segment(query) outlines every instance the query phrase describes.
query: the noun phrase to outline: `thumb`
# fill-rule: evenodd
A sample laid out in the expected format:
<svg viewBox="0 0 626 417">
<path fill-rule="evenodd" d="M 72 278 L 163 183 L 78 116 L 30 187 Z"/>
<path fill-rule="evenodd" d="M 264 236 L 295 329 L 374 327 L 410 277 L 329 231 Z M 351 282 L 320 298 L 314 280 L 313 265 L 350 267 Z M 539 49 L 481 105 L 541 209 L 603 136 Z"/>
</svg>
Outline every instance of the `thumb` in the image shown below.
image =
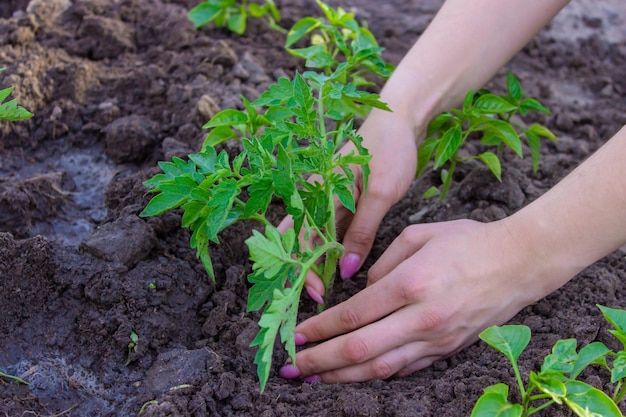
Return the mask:
<svg viewBox="0 0 626 417">
<path fill-rule="evenodd" d="M 340 269 L 340 275 L 342 279 L 347 279 L 352 277 L 362 265 L 364 261 L 367 257 L 373 245 L 379 225 L 391 206 L 391 205 L 382 193 L 377 193 L 370 189 L 359 199 L 356 212 L 348 228 L 345 233 L 343 240 L 345 251 L 339 263 Z"/>
</svg>

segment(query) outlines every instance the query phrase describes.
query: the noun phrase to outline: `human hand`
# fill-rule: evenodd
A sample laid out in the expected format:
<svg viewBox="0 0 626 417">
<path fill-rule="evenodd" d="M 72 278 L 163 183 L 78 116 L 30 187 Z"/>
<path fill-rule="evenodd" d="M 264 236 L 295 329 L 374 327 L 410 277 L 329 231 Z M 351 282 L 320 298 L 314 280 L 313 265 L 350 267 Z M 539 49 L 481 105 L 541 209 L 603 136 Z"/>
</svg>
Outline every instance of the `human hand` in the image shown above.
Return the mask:
<svg viewBox="0 0 626 417">
<path fill-rule="evenodd" d="M 410 118 L 405 116 L 402 112 L 390 112 L 374 109 L 367 118 L 359 131 L 363 139 L 363 146 L 367 148 L 372 157 L 369 165 L 371 172 L 366 192 L 364 193 L 363 173 L 360 166 L 352 166 L 355 177 L 355 187 L 353 191 L 356 203 L 356 214 L 352 213 L 335 200 L 336 214 L 339 233 L 343 235 L 344 254 L 339 263 L 341 277 L 347 279 L 356 273 L 367 256 L 371 248 L 379 225 L 387 211 L 405 194 L 415 176 L 417 157 L 417 148 L 414 127 Z M 314 273 L 309 273 L 305 283 L 306 290 L 316 302 L 322 304 L 325 290 L 322 282 Z M 282 232 L 292 225 L 291 217 L 286 217 L 277 228 Z M 339 150 L 343 155 L 355 150 L 353 143 L 348 143 Z"/>
<path fill-rule="evenodd" d="M 300 345 L 313 342 L 324 342 L 296 354 L 296 367 L 287 365 L 280 369 L 280 375 L 287 378 L 303 378 L 307 382 L 344 383 L 388 378 L 394 375 L 403 376 L 428 366 L 437 360 L 450 356 L 476 341 L 478 333 L 491 325 L 505 323 L 525 306 L 543 297 L 551 286 L 545 284 L 546 279 L 562 282 L 564 272 L 537 261 L 536 249 L 522 243 L 518 236 L 510 231 L 505 220 L 486 224 L 468 220 L 460 220 L 441 223 L 414 225 L 405 229 L 369 271 L 367 287 L 350 299 L 307 320 L 296 327 L 296 342 Z"/>
</svg>

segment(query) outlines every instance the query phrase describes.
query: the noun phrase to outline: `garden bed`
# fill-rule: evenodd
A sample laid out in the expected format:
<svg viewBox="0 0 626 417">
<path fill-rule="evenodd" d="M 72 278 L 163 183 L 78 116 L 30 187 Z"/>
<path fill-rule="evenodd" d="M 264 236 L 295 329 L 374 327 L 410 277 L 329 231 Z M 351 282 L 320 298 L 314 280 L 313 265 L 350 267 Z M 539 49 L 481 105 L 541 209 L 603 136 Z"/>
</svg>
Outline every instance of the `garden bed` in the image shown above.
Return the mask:
<svg viewBox="0 0 626 417">
<path fill-rule="evenodd" d="M 279 348 L 265 393 L 260 394 L 250 343 L 257 331 L 258 313 L 245 313 L 250 265 L 244 243 L 252 224 L 241 224 L 221 234 L 221 245 L 212 248 L 217 284 L 212 284 L 189 246 L 189 232 L 180 228 L 180 212 L 140 220 L 138 215 L 150 199 L 142 183 L 157 172 L 156 162 L 199 150 L 206 133 L 201 126 L 221 108 L 242 108 L 241 95 L 254 99 L 280 76 L 291 76 L 303 64 L 283 50 L 284 36 L 253 20 L 242 37 L 212 26 L 196 31 L 185 15 L 197 0 L 10 0 L 0 4 L 0 65 L 8 68 L 0 76 L 0 89 L 14 84 L 20 103 L 35 114 L 33 119 L 0 127 L 0 371 L 23 378 L 28 386 L 0 379 L 0 414 L 11 416 L 136 416 L 207 416 L 467 416 L 484 387 L 499 381 L 514 382 L 507 360 L 481 342 L 410 377 L 345 385 L 308 384 L 280 379 L 275 372 L 286 356 Z M 393 208 L 383 222 L 365 271 L 407 224 L 466 218 L 489 222 L 511 214 L 541 195 L 626 124 L 626 12 L 621 0 L 575 0 L 506 66 L 519 77 L 525 90 L 554 111 L 552 115 L 535 117 L 559 136 L 559 141 L 544 144 L 538 172 L 533 174 L 531 158 L 506 157 L 501 184 L 479 164 L 459 168 L 447 202 L 420 197 L 437 177 L 428 175 L 414 183 L 406 197 Z M 536 369 L 557 339 L 576 337 L 581 344 L 599 340 L 616 347 L 595 304 L 626 308 L 625 247 L 583 271 L 566 286 L 520 312 L 511 322 L 529 325 L 535 337 L 519 362 L 523 370 Z M 396 65 L 436 13 L 441 1 L 344 1 L 330 3 L 353 9 L 386 49 L 384 57 Z M 277 1 L 286 28 L 303 16 L 320 14 L 314 2 Z M 337 283 L 330 301 L 334 305 L 365 286 L 364 271 L 353 280 Z M 602 390 L 607 374 L 593 367 L 580 378 Z M 505 69 L 488 84 L 496 93 L 505 91 Z M 300 307 L 302 319 L 315 313 L 315 304 L 307 298 Z M 550 408 L 543 416 L 566 416 L 566 409 Z M 270 214 L 277 223 L 285 213 L 277 205 Z"/>
</svg>

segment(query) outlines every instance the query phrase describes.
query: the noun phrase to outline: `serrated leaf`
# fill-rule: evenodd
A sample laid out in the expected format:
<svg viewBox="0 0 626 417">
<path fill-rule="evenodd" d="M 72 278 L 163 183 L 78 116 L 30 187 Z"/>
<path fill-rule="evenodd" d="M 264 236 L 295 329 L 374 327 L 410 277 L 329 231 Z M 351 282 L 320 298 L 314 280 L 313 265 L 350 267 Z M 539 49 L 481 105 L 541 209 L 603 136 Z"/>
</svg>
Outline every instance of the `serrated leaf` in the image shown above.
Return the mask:
<svg viewBox="0 0 626 417">
<path fill-rule="evenodd" d="M 264 215 L 271 201 L 273 194 L 273 181 L 271 177 L 264 177 L 255 180 L 248 189 L 249 193 L 249 198 L 246 203 L 244 211 L 244 217 L 249 217 L 252 215 L 260 212 L 261 215 Z"/>
<path fill-rule="evenodd" d="M 234 200 L 240 191 L 235 180 L 224 180 L 213 188 L 212 197 L 207 204 L 207 235 L 209 239 L 213 239 L 226 227 L 225 223 L 231 211 Z"/>
<path fill-rule="evenodd" d="M 503 326 L 491 326 L 479 334 L 479 338 L 484 341 L 493 348 L 504 354 L 512 363 L 516 363 L 520 355 L 529 343 L 531 335 L 531 331 L 527 326 L 521 325 L 505 325 Z"/>
<path fill-rule="evenodd" d="M 147 206 L 143 210 L 140 214 L 140 217 L 156 216 L 163 213 L 167 211 L 178 207 L 184 203 L 187 199 L 187 194 L 177 194 L 167 193 L 169 194 L 160 193 L 151 199 Z"/>
<path fill-rule="evenodd" d="M 203 174 L 210 174 L 216 172 L 217 152 L 213 147 L 208 147 L 199 153 L 193 154 L 188 155 L 189 159 L 199 168 L 199 172 Z"/>
<path fill-rule="evenodd" d="M 291 81 L 287 78 L 281 76 L 275 84 L 271 84 L 268 89 L 264 92 L 255 100 L 250 104 L 255 107 L 270 106 L 276 106 L 288 101 L 289 99 L 293 97 L 293 89 Z"/>
<path fill-rule="evenodd" d="M 282 267 L 287 264 L 292 264 L 296 262 L 291 258 L 292 247 L 284 248 L 280 232 L 275 227 L 268 225 L 265 230 L 265 235 L 253 229 L 253 235 L 245 241 L 250 253 L 250 259 L 254 262 L 253 266 L 253 270 L 262 273 L 267 278 L 274 278 Z M 295 233 L 292 228 L 285 233 Z"/>
</svg>

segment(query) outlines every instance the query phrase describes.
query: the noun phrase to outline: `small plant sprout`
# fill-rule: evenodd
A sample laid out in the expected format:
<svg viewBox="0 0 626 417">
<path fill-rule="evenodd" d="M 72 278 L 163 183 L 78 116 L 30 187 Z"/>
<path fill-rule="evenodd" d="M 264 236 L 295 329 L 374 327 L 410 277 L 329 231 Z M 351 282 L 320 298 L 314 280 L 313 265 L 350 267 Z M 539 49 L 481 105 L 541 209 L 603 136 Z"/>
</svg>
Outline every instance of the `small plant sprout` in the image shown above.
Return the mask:
<svg viewBox="0 0 626 417">
<path fill-rule="evenodd" d="M 505 355 L 511 362 L 519 390 L 520 403 L 510 403 L 509 398 L 509 386 L 503 383 L 499 383 L 486 388 L 474 407 L 470 417 L 490 417 L 494 416 L 523 417 L 532 415 L 554 404 L 563 405 L 571 409 L 574 414 L 581 417 L 623 417 L 617 405 L 624 398 L 625 392 L 623 382 L 626 375 L 626 350 L 614 353 L 601 342 L 593 342 L 584 346 L 577 352 L 577 341 L 573 339 L 558 340 L 553 347 L 551 353 L 544 358 L 543 364 L 538 372 L 531 371 L 525 386 L 517 361 L 531 339 L 530 328 L 521 325 L 490 326 L 478 336 L 490 346 Z M 601 365 L 611 373 L 611 382 L 614 386 L 614 392 L 612 397 L 592 386 L 576 379 L 591 364 Z M 626 311 L 598 306 L 605 318 L 614 328 L 610 331 L 622 344 L 626 348 Z"/>
<path fill-rule="evenodd" d="M 129 365 L 131 361 L 131 354 L 137 352 L 139 339 L 138 335 L 135 331 L 131 331 L 129 338 L 130 340 L 127 346 L 128 350 L 127 360 L 125 364 L 125 367 Z"/>
<path fill-rule="evenodd" d="M 12 375 L 2 372 L 0 372 L 0 379 L 8 379 L 9 381 L 13 381 L 17 383 L 25 385 L 29 385 L 30 384 L 21 378 L 13 375 Z"/>
<path fill-rule="evenodd" d="M 11 87 L 4 89 L 0 90 L 0 121 L 7 121 L 11 122 L 23 120 L 28 119 L 33 117 L 33 114 L 31 113 L 23 107 L 18 105 L 17 99 L 6 101 L 13 91 L 15 87 Z M 0 72 L 4 71 L 7 68 L 0 68 Z"/>
<path fill-rule="evenodd" d="M 533 170 L 537 172 L 540 155 L 540 138 L 558 139 L 546 126 L 534 123 L 527 127 L 517 122 L 516 116 L 525 116 L 531 111 L 549 114 L 549 110 L 536 99 L 526 97 L 522 91 L 519 81 L 511 72 L 507 72 L 507 95 L 495 95 L 485 89 L 476 92 L 472 90 L 467 93 L 462 108 L 441 113 L 429 124 L 425 141 L 418 148 L 418 164 L 416 176 L 420 177 L 432 158 L 434 170 L 441 169 L 441 188 L 431 187 L 424 193 L 424 198 L 439 197 L 443 200 L 446 198 L 457 164 L 472 159 L 477 159 L 483 162 L 497 178 L 501 182 L 501 168 L 500 155 L 504 147 L 508 147 L 522 159 L 523 153 L 521 137 L 525 137 L 530 150 L 533 164 Z M 461 157 L 459 151 L 471 134 L 481 135 L 481 146 L 494 147 L 496 152 L 486 151 L 476 155 Z"/>
<path fill-rule="evenodd" d="M 381 54 L 383 50 L 379 45 L 373 34 L 365 27 L 358 24 L 353 13 L 349 13 L 340 7 L 335 9 L 318 0 L 317 3 L 325 16 L 320 18 L 308 16 L 295 23 L 288 33 L 285 45 L 288 52 L 295 56 L 305 59 L 305 65 L 309 68 L 317 69 L 328 75 L 339 72 L 338 81 L 360 87 L 373 84 L 371 80 L 366 79 L 366 75 L 374 75 L 387 79 L 393 71 L 393 66 L 382 59 Z M 306 36 L 310 37 L 309 45 L 304 47 L 293 47 Z M 338 66 L 343 63 L 342 70 L 338 72 Z"/>
<path fill-rule="evenodd" d="M 282 32 L 286 31 L 276 23 L 280 21 L 280 14 L 273 0 L 265 0 L 263 4 L 256 3 L 246 0 L 207 0 L 197 5 L 189 11 L 188 17 L 198 29 L 212 22 L 216 27 L 225 27 L 236 34 L 241 35 L 246 31 L 248 17 L 257 18 L 264 18 L 272 29 Z"/>
</svg>

